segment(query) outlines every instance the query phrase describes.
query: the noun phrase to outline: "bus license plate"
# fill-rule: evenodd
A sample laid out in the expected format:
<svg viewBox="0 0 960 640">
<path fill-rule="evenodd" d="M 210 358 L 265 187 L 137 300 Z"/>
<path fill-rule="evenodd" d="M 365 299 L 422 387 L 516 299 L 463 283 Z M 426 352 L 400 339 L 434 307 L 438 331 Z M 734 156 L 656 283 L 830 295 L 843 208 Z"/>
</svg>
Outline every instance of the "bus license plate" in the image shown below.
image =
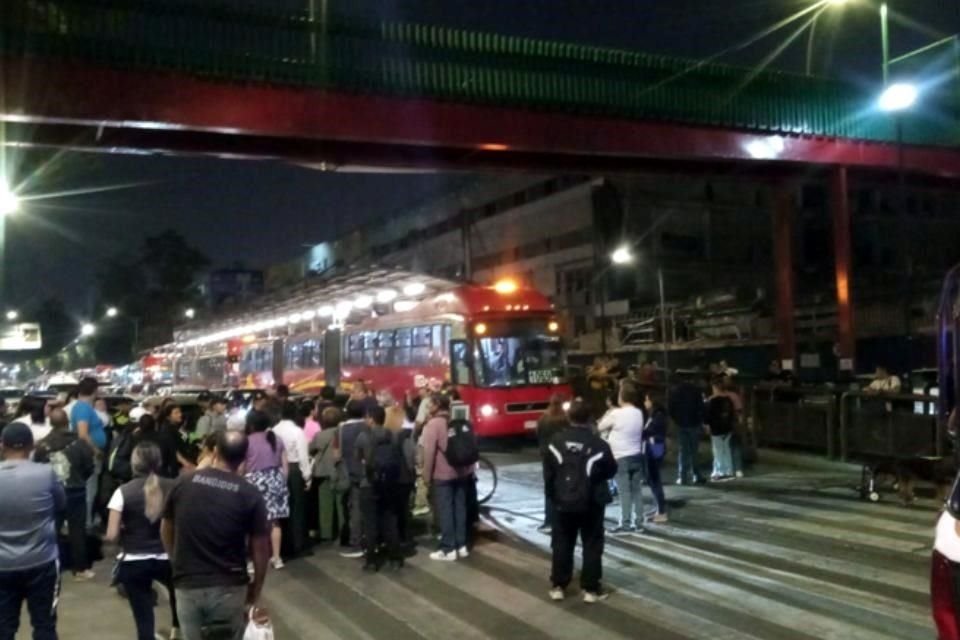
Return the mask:
<svg viewBox="0 0 960 640">
<path fill-rule="evenodd" d="M 524 428 L 528 430 L 532 430 L 537 428 L 537 421 L 529 421 L 529 420 L 524 422 Z"/>
</svg>

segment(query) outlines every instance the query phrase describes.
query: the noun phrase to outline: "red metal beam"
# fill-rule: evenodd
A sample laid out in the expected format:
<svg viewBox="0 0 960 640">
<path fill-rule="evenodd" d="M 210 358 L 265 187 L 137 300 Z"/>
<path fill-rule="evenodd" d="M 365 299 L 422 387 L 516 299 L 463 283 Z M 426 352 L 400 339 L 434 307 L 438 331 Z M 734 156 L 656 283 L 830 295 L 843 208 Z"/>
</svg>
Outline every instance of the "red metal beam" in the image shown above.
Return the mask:
<svg viewBox="0 0 960 640">
<path fill-rule="evenodd" d="M 855 348 L 856 344 L 851 293 L 851 226 L 847 170 L 843 167 L 837 167 L 832 172 L 830 179 L 830 205 L 832 214 L 835 266 L 837 310 L 837 341 L 840 361 L 838 366 L 841 371 L 854 372 Z"/>
<path fill-rule="evenodd" d="M 230 84 L 181 75 L 118 70 L 68 62 L 27 59 L 0 59 L 0 118 L 12 122 L 100 125 L 149 129 L 184 130 L 353 143 L 374 143 L 423 151 L 434 148 L 456 149 L 483 154 L 497 153 L 621 159 L 653 159 L 756 164 L 846 166 L 853 168 L 895 170 L 898 161 L 896 145 L 848 140 L 768 135 L 727 129 L 453 103 L 434 100 L 325 92 L 291 87 Z M 907 147 L 903 164 L 908 172 L 960 179 L 960 150 L 928 147 Z M 472 165 L 469 153 L 460 159 L 465 169 Z"/>
<path fill-rule="evenodd" d="M 773 229 L 773 244 L 776 280 L 776 294 L 775 317 L 778 340 L 778 355 L 785 369 L 796 370 L 796 347 L 794 315 L 793 231 L 794 209 L 794 191 L 788 184 L 777 185 L 774 194 Z"/>
</svg>

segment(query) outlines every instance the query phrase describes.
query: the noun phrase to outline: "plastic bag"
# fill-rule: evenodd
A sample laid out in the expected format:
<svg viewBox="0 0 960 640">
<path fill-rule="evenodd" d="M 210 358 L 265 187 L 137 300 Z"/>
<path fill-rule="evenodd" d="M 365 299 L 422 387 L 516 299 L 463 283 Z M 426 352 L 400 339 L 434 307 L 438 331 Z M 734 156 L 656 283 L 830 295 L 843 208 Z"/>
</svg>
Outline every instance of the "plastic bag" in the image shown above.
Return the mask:
<svg viewBox="0 0 960 640">
<path fill-rule="evenodd" d="M 259 624 L 252 619 L 251 619 L 246 627 L 243 640 L 274 640 L 274 634 L 272 625 L 269 621 L 264 624 Z"/>
</svg>

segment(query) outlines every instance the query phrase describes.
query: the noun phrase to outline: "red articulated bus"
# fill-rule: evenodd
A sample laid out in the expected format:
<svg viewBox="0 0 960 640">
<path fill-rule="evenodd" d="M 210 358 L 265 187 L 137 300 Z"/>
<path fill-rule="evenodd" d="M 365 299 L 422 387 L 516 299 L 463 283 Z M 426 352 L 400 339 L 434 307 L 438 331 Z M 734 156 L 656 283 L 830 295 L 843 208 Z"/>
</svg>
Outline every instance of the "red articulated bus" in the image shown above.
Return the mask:
<svg viewBox="0 0 960 640">
<path fill-rule="evenodd" d="M 358 321 L 319 328 L 316 322 L 302 322 L 302 312 L 286 316 L 285 335 L 249 335 L 220 342 L 215 354 L 210 345 L 187 352 L 181 357 L 194 360 L 177 371 L 217 372 L 223 366 L 223 375 L 216 384 L 206 376 L 177 381 L 216 386 L 236 380 L 240 386 L 262 388 L 283 381 L 293 393 L 317 394 L 325 384 L 349 389 L 355 381 L 365 381 L 375 392 L 389 392 L 398 402 L 419 383 L 449 381 L 458 392 L 480 437 L 516 436 L 531 432 L 554 392 L 568 399 L 572 391 L 565 378 L 565 354 L 559 334 L 560 327 L 550 301 L 539 292 L 519 287 L 508 279 L 491 287 L 451 283 L 441 291 L 434 280 L 432 293 L 418 300 L 398 300 L 389 305 L 391 312 L 377 313 L 378 305 L 371 304 Z M 235 358 L 226 353 L 231 349 L 240 351 Z"/>
</svg>

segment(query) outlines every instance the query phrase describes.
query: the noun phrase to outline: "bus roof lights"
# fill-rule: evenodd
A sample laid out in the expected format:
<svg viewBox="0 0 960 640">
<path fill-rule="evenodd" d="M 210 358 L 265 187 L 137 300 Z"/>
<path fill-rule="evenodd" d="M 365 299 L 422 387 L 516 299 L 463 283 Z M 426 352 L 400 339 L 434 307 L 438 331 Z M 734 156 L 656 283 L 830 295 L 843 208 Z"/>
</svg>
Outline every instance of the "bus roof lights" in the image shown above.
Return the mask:
<svg viewBox="0 0 960 640">
<path fill-rule="evenodd" d="M 365 309 L 370 307 L 373 302 L 373 298 L 368 295 L 362 295 L 357 298 L 353 301 L 353 306 L 358 309 Z"/>
<path fill-rule="evenodd" d="M 292 313 L 288 318 L 288 324 L 296 324 L 302 321 L 302 315 L 299 313 Z"/>
<path fill-rule="evenodd" d="M 498 281 L 494 284 L 494 290 L 501 295 L 508 295 L 516 292 L 519 288 L 515 280 L 505 278 Z"/>
<path fill-rule="evenodd" d="M 344 317 L 348 316 L 353 308 L 353 303 L 346 301 L 341 301 L 336 304 L 335 308 L 336 316 L 340 317 Z"/>
<path fill-rule="evenodd" d="M 316 316 L 316 312 L 313 310 L 307 310 L 302 312 L 301 316 L 303 321 L 308 322 L 313 320 Z"/>
<path fill-rule="evenodd" d="M 406 285 L 403 289 L 403 294 L 407 296 L 412 297 L 420 295 L 424 293 L 427 287 L 422 283 L 418 282 L 414 282 Z"/>
<path fill-rule="evenodd" d="M 376 296 L 376 301 L 381 304 L 386 304 L 391 302 L 397 298 L 397 291 L 390 289 L 385 289 L 378 292 Z"/>
<path fill-rule="evenodd" d="M 321 317 L 329 317 L 333 315 L 335 311 L 334 307 L 331 305 L 323 305 L 317 309 L 317 314 Z"/>
<path fill-rule="evenodd" d="M 399 300 L 394 303 L 394 311 L 399 312 L 405 312 L 410 311 L 415 308 L 418 304 L 418 302 L 413 300 Z"/>
</svg>

